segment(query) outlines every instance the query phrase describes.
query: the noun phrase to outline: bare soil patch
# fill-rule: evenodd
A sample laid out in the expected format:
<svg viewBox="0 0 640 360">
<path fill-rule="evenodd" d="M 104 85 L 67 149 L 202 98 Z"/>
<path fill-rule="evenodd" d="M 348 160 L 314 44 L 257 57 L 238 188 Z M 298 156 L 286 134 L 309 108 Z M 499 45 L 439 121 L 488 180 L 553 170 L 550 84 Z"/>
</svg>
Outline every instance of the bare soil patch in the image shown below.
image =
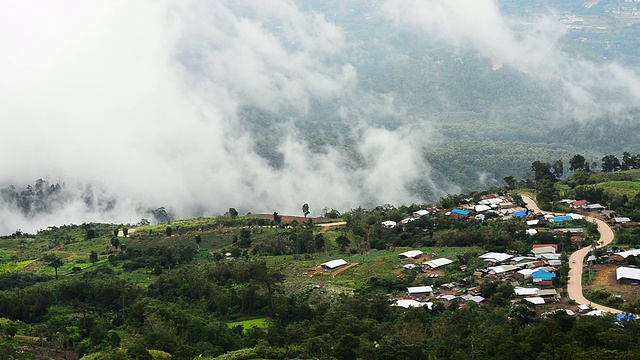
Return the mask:
<svg viewBox="0 0 640 360">
<path fill-rule="evenodd" d="M 33 262 L 27 266 L 19 270 L 18 272 L 22 272 L 31 271 L 42 268 L 45 266 L 44 262 L 40 260 Z"/>
<path fill-rule="evenodd" d="M 22 353 L 26 354 L 30 354 L 36 360 L 79 360 L 78 354 L 72 351 L 66 351 L 44 347 L 27 344 L 17 344 L 17 350 Z"/>
<path fill-rule="evenodd" d="M 631 285 L 618 283 L 616 279 L 616 270 L 619 266 L 617 265 L 600 264 L 592 266 L 592 270 L 596 273 L 590 285 L 584 287 L 588 289 L 604 289 L 615 295 L 621 295 L 625 301 L 630 302 L 640 297 L 640 285 Z M 589 271 L 586 267 L 583 271 Z"/>
</svg>

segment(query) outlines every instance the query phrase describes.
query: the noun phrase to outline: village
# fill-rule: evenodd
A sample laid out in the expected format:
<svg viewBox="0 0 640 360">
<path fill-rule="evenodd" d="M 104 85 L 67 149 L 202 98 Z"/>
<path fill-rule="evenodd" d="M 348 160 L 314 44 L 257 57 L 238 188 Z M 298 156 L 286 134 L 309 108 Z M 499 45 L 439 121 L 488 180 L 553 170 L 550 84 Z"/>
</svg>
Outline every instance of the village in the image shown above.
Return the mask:
<svg viewBox="0 0 640 360">
<path fill-rule="evenodd" d="M 563 252 L 557 243 L 535 243 L 527 253 L 487 252 L 477 256 L 481 265 L 474 269 L 472 279 L 466 278 L 453 282 L 440 281 L 446 271 L 467 271 L 467 265 L 459 264 L 457 260 L 439 256 L 435 253 L 426 253 L 418 249 L 409 250 L 397 254 L 397 266 L 403 268 L 398 278 L 413 275 L 424 285 L 407 287 L 405 292 L 398 294 L 390 294 L 390 305 L 403 308 L 424 307 L 428 309 L 473 306 L 482 306 L 488 300 L 483 296 L 485 284 L 509 284 L 513 293 L 509 300 L 512 306 L 523 306 L 543 312 L 562 311 L 569 315 L 601 315 L 606 312 L 590 304 L 580 304 L 570 299 L 566 287 L 566 281 L 558 281 L 557 273 L 562 272 L 566 278 L 569 267 L 581 265 L 569 262 L 569 253 Z M 404 226 L 422 217 L 437 216 L 446 216 L 462 221 L 506 221 L 518 218 L 525 226 L 528 237 L 543 232 L 559 236 L 569 236 L 572 244 L 580 247 L 587 242 L 588 234 L 584 226 L 574 224 L 586 224 L 586 217 L 596 217 L 605 221 L 612 227 L 635 227 L 639 224 L 625 217 L 620 217 L 600 204 L 591 204 L 585 200 L 565 199 L 560 202 L 574 211 L 566 213 L 549 213 L 542 211 L 534 211 L 523 206 L 518 206 L 512 197 L 489 194 L 475 204 L 466 198 L 469 203 L 450 209 L 427 208 L 416 211 L 411 216 L 399 221 L 386 220 L 381 223 L 385 228 L 391 229 Z M 614 247 L 608 247 L 601 256 L 589 255 L 582 266 L 588 266 L 598 262 L 625 264 L 636 262 L 628 260 L 640 255 L 640 249 L 620 249 L 614 252 Z M 616 281 L 621 284 L 640 284 L 640 269 L 631 266 L 619 266 L 616 270 Z M 343 259 L 335 259 L 320 264 L 318 268 L 334 276 L 356 264 L 351 264 Z M 571 222 L 571 227 L 561 227 L 564 222 Z M 592 244 L 593 250 L 598 245 L 597 241 Z"/>
</svg>

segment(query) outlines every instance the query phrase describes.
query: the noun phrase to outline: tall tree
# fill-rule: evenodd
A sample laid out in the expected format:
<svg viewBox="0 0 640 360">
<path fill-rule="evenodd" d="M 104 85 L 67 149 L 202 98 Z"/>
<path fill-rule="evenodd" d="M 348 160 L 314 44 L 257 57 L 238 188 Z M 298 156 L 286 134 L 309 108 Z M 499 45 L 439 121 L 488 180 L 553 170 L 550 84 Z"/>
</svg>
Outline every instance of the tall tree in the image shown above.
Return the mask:
<svg viewBox="0 0 640 360">
<path fill-rule="evenodd" d="M 93 264 L 95 264 L 98 260 L 98 256 L 97 252 L 93 251 L 91 251 L 89 258 L 90 262 Z"/>
<path fill-rule="evenodd" d="M 558 160 L 552 164 L 552 169 L 554 178 L 559 180 L 563 175 L 564 166 L 562 160 Z"/>
<path fill-rule="evenodd" d="M 302 210 L 305 217 L 310 213 L 309 209 L 309 205 L 306 203 L 302 205 Z"/>
<path fill-rule="evenodd" d="M 274 212 L 273 215 L 273 220 L 276 225 L 280 225 L 281 221 L 282 221 L 282 217 L 276 212 Z"/>
<path fill-rule="evenodd" d="M 513 176 L 506 176 L 508 177 L 504 177 L 503 179 L 507 185 L 508 189 L 513 189 L 515 188 L 516 180 Z"/>
<path fill-rule="evenodd" d="M 237 210 L 234 208 L 229 208 L 228 212 L 230 217 L 233 219 L 237 218 L 239 214 Z"/>
<path fill-rule="evenodd" d="M 538 181 L 544 179 L 553 179 L 553 176 L 551 172 L 551 164 L 538 161 L 534 161 L 531 166 L 531 170 L 533 171 L 534 175 L 534 180 Z"/>
<path fill-rule="evenodd" d="M 57 256 L 52 254 L 48 254 L 43 258 L 47 264 L 47 266 L 53 267 L 55 272 L 55 279 L 58 280 L 58 269 L 64 265 L 64 262 Z"/>
<path fill-rule="evenodd" d="M 602 163 L 601 167 L 603 172 L 612 172 L 619 171 L 621 167 L 621 165 L 618 158 L 614 155 L 607 155 L 602 158 Z"/>
<path fill-rule="evenodd" d="M 585 156 L 583 156 L 579 154 L 575 154 L 569 161 L 570 166 L 569 170 L 574 171 L 581 170 L 585 171 L 589 171 L 589 167 L 588 163 L 584 157 Z"/>
</svg>

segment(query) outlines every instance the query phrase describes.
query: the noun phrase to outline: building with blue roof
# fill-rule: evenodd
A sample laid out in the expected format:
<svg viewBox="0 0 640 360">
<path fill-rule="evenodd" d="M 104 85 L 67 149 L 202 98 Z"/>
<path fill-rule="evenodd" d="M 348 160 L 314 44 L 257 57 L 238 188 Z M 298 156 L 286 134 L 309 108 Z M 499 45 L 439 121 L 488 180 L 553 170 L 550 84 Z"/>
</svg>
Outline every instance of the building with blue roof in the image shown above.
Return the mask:
<svg viewBox="0 0 640 360">
<path fill-rule="evenodd" d="M 552 280 L 552 278 L 556 277 L 556 274 L 548 272 L 549 271 L 543 270 L 538 270 L 534 272 L 531 275 L 533 279 L 548 280 Z"/>
<path fill-rule="evenodd" d="M 470 212 L 465 210 L 455 208 L 450 212 L 461 215 L 465 215 L 465 216 L 470 214 Z"/>
<path fill-rule="evenodd" d="M 514 212 L 514 214 L 513 215 L 519 218 L 522 218 L 526 216 L 527 215 L 527 211 L 517 211 L 519 212 Z"/>
<path fill-rule="evenodd" d="M 569 216 L 557 216 L 550 219 L 555 222 L 560 222 L 573 220 L 573 217 Z"/>
</svg>

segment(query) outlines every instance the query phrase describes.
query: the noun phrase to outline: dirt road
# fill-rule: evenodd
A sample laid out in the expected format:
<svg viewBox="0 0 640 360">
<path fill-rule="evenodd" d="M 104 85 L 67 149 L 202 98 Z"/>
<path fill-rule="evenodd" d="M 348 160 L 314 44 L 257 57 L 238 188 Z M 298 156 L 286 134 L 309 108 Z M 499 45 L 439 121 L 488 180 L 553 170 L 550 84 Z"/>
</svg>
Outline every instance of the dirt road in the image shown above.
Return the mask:
<svg viewBox="0 0 640 360">
<path fill-rule="evenodd" d="M 348 223 L 345 221 L 341 222 L 325 223 L 322 223 L 316 224 L 321 227 L 321 232 L 323 232 L 328 230 L 333 227 L 342 226 L 344 226 Z"/>
<path fill-rule="evenodd" d="M 620 310 L 593 303 L 586 299 L 583 295 L 582 283 L 581 285 L 584 258 L 592 248 L 589 246 L 581 249 L 575 252 L 570 256 L 569 261 L 570 271 L 569 269 L 567 290 L 570 298 L 580 304 L 587 305 L 595 309 L 602 310 L 617 314 L 621 313 Z M 588 221 L 597 223 L 600 236 L 597 246 L 599 248 L 605 246 L 613 241 L 614 237 L 612 229 L 602 220 L 591 217 L 585 217 Z M 522 199 L 530 210 L 537 212 L 541 211 L 538 207 L 534 200 L 527 196 L 522 195 Z"/>
</svg>

